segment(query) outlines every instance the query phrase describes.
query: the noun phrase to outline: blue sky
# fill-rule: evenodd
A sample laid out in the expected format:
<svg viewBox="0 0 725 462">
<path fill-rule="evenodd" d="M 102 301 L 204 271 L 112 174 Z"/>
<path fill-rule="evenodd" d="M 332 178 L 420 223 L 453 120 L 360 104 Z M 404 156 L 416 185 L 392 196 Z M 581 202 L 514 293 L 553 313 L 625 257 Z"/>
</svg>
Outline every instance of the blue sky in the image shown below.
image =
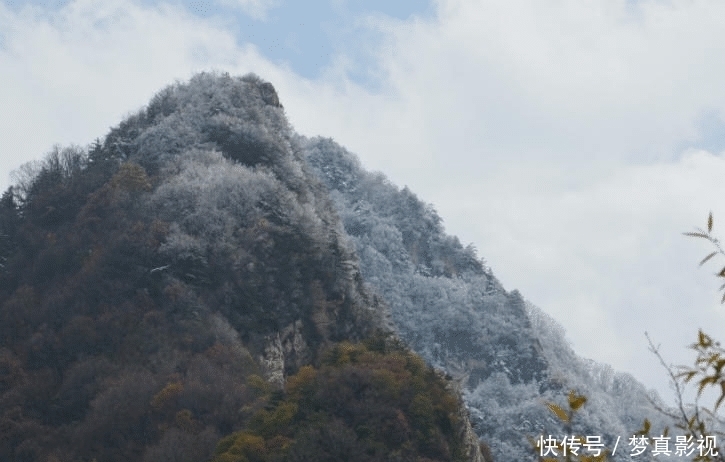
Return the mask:
<svg viewBox="0 0 725 462">
<path fill-rule="evenodd" d="M 296 1 L 286 0 L 249 2 L 230 0 L 204 1 L 171 0 L 165 3 L 181 7 L 194 16 L 212 19 L 221 19 L 234 34 L 238 43 L 253 43 L 265 57 L 277 64 L 287 66 L 299 75 L 308 78 L 318 77 L 325 67 L 329 66 L 335 54 L 342 51 L 354 55 L 354 69 L 350 69 L 350 77 L 357 82 L 375 86 L 367 71 L 371 63 L 365 56 L 365 46 L 375 39 L 375 33 L 360 23 L 360 18 L 369 15 L 383 15 L 394 19 L 405 20 L 414 15 L 424 17 L 433 14 L 433 9 L 427 0 L 397 0 L 393 2 L 382 0 L 324 0 Z M 25 1 L 3 0 L 11 9 L 17 11 L 28 5 L 55 11 L 69 4 L 70 0 L 29 0 Z M 142 0 L 142 4 L 152 6 L 159 3 L 151 0 Z M 268 6 L 254 8 L 256 4 Z"/>
<path fill-rule="evenodd" d="M 221 70 L 236 74 L 253 72 L 274 84 L 292 126 L 302 134 L 329 136 L 359 155 L 366 168 L 382 171 L 400 186 L 406 185 L 439 210 L 448 231 L 475 245 L 507 289 L 516 289 L 562 324 L 579 354 L 613 365 L 667 395 L 666 376 L 648 351 L 644 331 L 648 331 L 672 363 L 690 363 L 689 345 L 700 327 L 711 328 L 715 337 L 725 322 L 712 269 L 696 268 L 709 247 L 680 235 L 715 214 L 715 232 L 725 228 L 725 122 L 725 3 L 718 0 L 524 0 L 346 1 L 220 0 L 213 2 L 167 2 L 123 0 L 22 1 L 0 0 L 0 189 L 11 184 L 11 170 L 48 152 L 54 143 L 86 145 L 141 107 L 162 87 L 202 70 Z"/>
<path fill-rule="evenodd" d="M 355 65 L 349 75 L 357 82 L 370 85 L 375 84 L 365 70 L 372 64 L 365 56 L 365 44 L 375 40 L 375 34 L 359 23 L 359 18 L 366 15 L 383 15 L 403 21 L 413 15 L 429 15 L 432 11 L 427 1 L 421 0 L 382 1 L 378 0 L 366 1 L 361 0 L 345 1 L 297 1 L 281 0 L 272 4 L 262 17 L 248 14 L 243 8 L 229 6 L 221 2 L 185 1 L 181 2 L 191 13 L 205 17 L 223 15 L 233 22 L 232 30 L 240 43 L 254 43 L 267 58 L 278 64 L 288 66 L 298 75 L 308 78 L 319 77 L 324 68 L 328 66 L 336 53 L 343 51 L 354 56 Z"/>
</svg>

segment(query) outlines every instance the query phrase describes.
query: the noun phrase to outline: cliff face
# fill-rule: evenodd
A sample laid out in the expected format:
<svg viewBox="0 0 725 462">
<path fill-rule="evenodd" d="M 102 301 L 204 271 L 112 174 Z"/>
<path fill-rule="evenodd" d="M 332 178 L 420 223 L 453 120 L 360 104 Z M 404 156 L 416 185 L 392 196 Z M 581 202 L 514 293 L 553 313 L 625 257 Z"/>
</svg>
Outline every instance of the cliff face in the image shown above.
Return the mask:
<svg viewBox="0 0 725 462">
<path fill-rule="evenodd" d="M 125 120 L 88 150 L 75 147 L 54 150 L 44 161 L 24 167 L 22 180 L 2 196 L 0 211 L 0 460 L 154 460 L 261 460 L 377 460 L 392 453 L 401 460 L 481 460 L 462 409 L 439 376 L 394 341 L 382 300 L 364 283 L 355 249 L 350 243 L 326 189 L 310 171 L 300 139 L 289 126 L 274 88 L 256 77 L 199 74 L 188 83 L 171 86 L 157 94 L 145 109 Z"/>
</svg>

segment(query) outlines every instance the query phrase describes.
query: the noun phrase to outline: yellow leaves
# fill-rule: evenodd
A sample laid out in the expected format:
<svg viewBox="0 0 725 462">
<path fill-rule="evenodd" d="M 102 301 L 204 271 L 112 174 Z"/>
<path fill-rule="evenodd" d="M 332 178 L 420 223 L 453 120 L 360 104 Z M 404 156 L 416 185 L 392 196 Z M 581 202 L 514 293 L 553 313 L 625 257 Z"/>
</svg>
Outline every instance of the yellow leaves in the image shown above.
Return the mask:
<svg viewBox="0 0 725 462">
<path fill-rule="evenodd" d="M 580 458 L 580 462 L 605 462 L 606 460 L 606 453 L 603 453 L 597 456 L 591 455 L 592 456 L 586 455 L 582 455 Z"/>
<path fill-rule="evenodd" d="M 174 422 L 177 427 L 189 433 L 196 433 L 200 431 L 204 427 L 200 422 L 193 418 L 193 415 L 191 411 L 187 409 L 182 409 L 181 411 L 177 412 L 174 418 Z"/>
<path fill-rule="evenodd" d="M 545 403 L 549 410 L 560 420 L 565 423 L 567 428 L 571 431 L 571 422 L 576 412 L 580 410 L 587 401 L 586 396 L 578 394 L 575 390 L 570 390 L 567 399 L 569 411 L 554 403 Z M 565 459 L 554 458 L 550 457 L 543 457 L 543 452 L 539 454 L 539 462 L 561 462 L 561 460 L 569 461 L 588 462 L 606 462 L 608 451 L 604 449 L 599 455 L 590 455 L 586 454 L 576 455 L 570 452 L 566 452 L 564 442 L 552 442 L 556 450 L 555 455 L 561 452 Z M 535 443 L 530 437 L 529 439 L 532 445 L 541 451 L 542 448 L 539 446 L 542 442 Z M 575 437 L 580 441 L 586 441 L 585 437 L 579 436 Z M 649 431 L 649 421 L 646 420 L 646 430 Z"/>
<path fill-rule="evenodd" d="M 583 395 L 579 395 L 572 389 L 569 394 L 568 399 L 569 405 L 572 411 L 576 411 L 580 408 L 587 402 L 587 398 Z"/>
<path fill-rule="evenodd" d="M 173 382 L 168 384 L 152 398 L 151 405 L 153 409 L 159 411 L 171 405 L 181 394 L 184 388 L 182 382 Z"/>
<path fill-rule="evenodd" d="M 679 374 L 678 377 L 680 377 L 684 378 L 685 383 L 687 383 L 692 380 L 697 373 L 697 371 L 695 370 L 689 370 L 689 371 Z"/>
<path fill-rule="evenodd" d="M 722 370 L 725 365 L 725 359 L 721 358 L 718 354 L 714 360 L 713 360 L 715 371 L 719 376 Z"/>
<path fill-rule="evenodd" d="M 329 351 L 325 360 L 330 365 L 339 366 L 353 362 L 358 353 L 355 346 L 348 342 L 341 342 Z"/>
<path fill-rule="evenodd" d="M 247 462 L 252 458 L 256 459 L 267 452 L 267 448 L 264 439 L 261 437 L 243 431 L 231 435 L 223 439 L 218 445 L 217 452 L 214 462 Z"/>
<path fill-rule="evenodd" d="M 546 403 L 546 404 L 550 411 L 556 415 L 560 420 L 564 422 L 569 423 L 570 421 L 569 414 L 568 416 L 567 412 L 557 405 L 553 403 Z"/>
<path fill-rule="evenodd" d="M 716 411 L 725 401 L 725 374 L 723 373 L 725 369 L 725 350 L 722 349 L 719 342 L 714 342 L 712 338 L 699 329 L 697 342 L 689 346 L 699 353 L 695 361 L 695 368 L 684 368 L 676 377 L 687 383 L 695 380 L 698 388 L 697 396 L 700 397 L 703 392 L 707 387 L 714 386 L 720 388 L 720 395 L 714 405 L 713 411 Z"/>
<path fill-rule="evenodd" d="M 371 380 L 375 387 L 380 390 L 381 395 L 395 400 L 400 399 L 401 390 L 407 376 L 395 373 L 386 369 L 379 369 L 374 371 L 371 377 Z"/>
<path fill-rule="evenodd" d="M 568 397 L 568 404 L 570 411 L 566 411 L 555 403 L 546 403 L 546 405 L 552 413 L 553 413 L 563 422 L 570 423 L 571 417 L 574 412 L 579 410 L 587 401 L 587 398 L 583 395 L 577 394 L 575 390 L 570 390 Z"/>
<path fill-rule="evenodd" d="M 636 435 L 649 435 L 651 428 L 651 423 L 648 418 L 647 420 L 646 417 L 644 420 L 642 429 L 638 430 L 635 434 Z"/>
<path fill-rule="evenodd" d="M 259 462 L 269 460 L 268 457 L 285 452 L 294 440 L 288 437 L 280 435 L 276 435 L 268 440 L 247 431 L 240 431 L 224 438 L 217 444 L 216 456 L 211 462 Z"/>
<path fill-rule="evenodd" d="M 271 410 L 261 410 L 252 418 L 251 427 L 255 432 L 265 437 L 271 437 L 277 434 L 288 426 L 297 413 L 299 408 L 298 404 L 293 402 L 282 402 Z"/>
<path fill-rule="evenodd" d="M 251 374 L 247 379 L 247 385 L 254 391 L 257 396 L 262 396 L 267 394 L 271 391 L 271 387 L 269 383 L 260 376 L 256 374 Z"/>
<path fill-rule="evenodd" d="M 713 376 L 709 376 L 704 378 L 699 382 L 698 387 L 698 391 L 697 396 L 699 397 L 703 391 L 706 386 L 715 384 L 717 381 L 717 377 Z"/>
<path fill-rule="evenodd" d="M 465 449 L 458 446 L 460 422 L 458 398 L 448 393 L 444 379 L 412 353 L 392 345 L 381 344 L 376 351 L 371 351 L 363 344 L 342 342 L 330 346 L 320 367 L 302 366 L 295 374 L 288 377 L 284 390 L 270 390 L 242 412 L 251 414 L 245 430 L 219 442 L 214 462 L 266 462 L 274 460 L 288 460 L 291 451 L 306 451 L 322 443 L 321 438 L 331 438 L 335 445 L 358 439 L 354 446 L 385 454 L 400 452 L 411 453 L 416 459 L 431 455 L 434 447 L 446 448 L 454 456 Z M 269 389 L 261 377 L 252 375 L 247 378 L 246 388 L 262 390 Z M 306 453 L 302 460 L 318 460 Z"/>
<path fill-rule="evenodd" d="M 712 341 L 711 337 L 710 337 L 701 330 L 699 330 L 698 335 L 698 342 L 697 346 L 703 348 L 708 348 L 712 345 Z"/>
<path fill-rule="evenodd" d="M 112 187 L 124 190 L 129 192 L 146 191 L 151 190 L 151 184 L 145 170 L 140 165 L 130 162 L 126 162 L 120 166 L 118 171 L 110 181 Z"/>
<path fill-rule="evenodd" d="M 687 236 L 708 239 L 716 248 L 716 250 L 710 253 L 700 261 L 699 266 L 701 266 L 719 253 L 725 255 L 725 251 L 721 248 L 719 240 L 713 237 L 711 233 L 713 228 L 713 216 L 711 211 L 708 216 L 707 225 L 707 231 L 697 228 L 695 232 L 688 232 L 682 233 Z M 716 275 L 716 277 L 725 278 L 725 265 Z M 725 292 L 721 300 L 721 304 L 725 304 Z M 718 289 L 721 290 L 725 289 L 725 283 Z"/>
<path fill-rule="evenodd" d="M 720 384 L 721 390 L 721 394 L 717 401 L 716 402 L 714 408 L 716 411 L 725 399 L 725 381 L 721 381 Z"/>
<path fill-rule="evenodd" d="M 694 368 L 680 367 L 681 372 L 677 374 L 670 372 L 673 379 L 677 381 L 681 380 L 685 384 L 692 382 L 697 383 L 697 398 L 701 396 L 704 390 L 709 387 L 720 387 L 720 393 L 712 409 L 702 408 L 696 406 L 694 414 L 689 418 L 683 409 L 682 421 L 675 426 L 687 431 L 689 435 L 708 435 L 706 420 L 701 419 L 701 414 L 714 415 L 725 400 L 725 376 L 722 371 L 725 367 L 725 350 L 721 347 L 719 342 L 714 342 L 710 336 L 699 330 L 697 341 L 689 347 L 697 352 Z M 710 253 L 700 262 L 700 267 L 719 253 L 725 255 L 719 240 L 712 236 L 713 222 L 713 215 L 710 211 L 707 221 L 707 231 L 696 228 L 696 232 L 682 233 L 688 236 L 705 238 L 715 246 L 716 250 Z M 725 266 L 716 275 L 716 277 L 725 278 Z M 676 383 L 678 396 L 681 404 L 682 397 L 678 383 Z M 710 460 L 709 456 L 705 458 L 698 457 L 694 460 Z M 725 283 L 719 287 L 721 291 L 725 289 Z M 725 303 L 725 292 L 720 303 Z"/>
<path fill-rule="evenodd" d="M 418 374 L 426 369 L 426 365 L 424 360 L 420 356 L 414 355 L 407 355 L 406 360 L 406 368 L 414 374 Z"/>
<path fill-rule="evenodd" d="M 414 396 L 409 406 L 409 409 L 412 415 L 422 420 L 432 420 L 434 417 L 434 406 L 432 401 L 428 395 L 424 393 L 419 393 Z"/>
<path fill-rule="evenodd" d="M 285 386 L 286 392 L 290 395 L 299 399 L 301 396 L 314 390 L 314 382 L 318 372 L 311 366 L 307 365 L 300 368 L 296 374 L 289 377 Z"/>
</svg>

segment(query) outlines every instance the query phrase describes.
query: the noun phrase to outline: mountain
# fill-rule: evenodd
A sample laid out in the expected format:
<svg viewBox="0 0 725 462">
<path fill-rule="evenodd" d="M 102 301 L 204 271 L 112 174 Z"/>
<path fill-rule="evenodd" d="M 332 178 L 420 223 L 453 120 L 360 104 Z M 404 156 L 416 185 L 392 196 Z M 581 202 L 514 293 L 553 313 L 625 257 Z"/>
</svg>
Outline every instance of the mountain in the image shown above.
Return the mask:
<svg viewBox="0 0 725 462">
<path fill-rule="evenodd" d="M 19 168 L 17 182 L 0 198 L 0 460 L 59 462 L 92 461 L 378 461 L 484 461 L 454 383 L 406 347 L 395 333 L 383 290 L 365 282 L 355 238 L 346 233 L 334 195 L 314 174 L 310 153 L 315 143 L 298 136 L 289 125 L 273 86 L 257 77 L 204 73 L 160 91 L 147 105 L 87 148 L 54 148 L 45 159 Z M 439 268 L 436 257 L 449 241 L 424 248 L 432 271 L 458 271 L 470 264 L 473 274 L 481 268 L 472 251 L 461 249 Z M 530 356 L 515 363 L 529 367 L 520 380 L 537 377 L 543 367 L 534 343 L 521 345 L 509 334 L 510 352 Z M 462 357 L 464 349 L 445 351 L 453 333 L 439 332 L 439 361 Z M 503 295 L 500 302 L 526 317 L 522 299 Z M 480 355 L 483 359 L 500 350 L 487 346 Z M 410 242 L 428 245 L 411 230 Z"/>
<path fill-rule="evenodd" d="M 621 436 L 616 461 L 647 459 L 630 457 L 627 440 L 649 418 L 655 432 L 673 424 L 656 411 L 662 401 L 630 376 L 575 355 L 559 325 L 515 290 L 507 292 L 474 248 L 445 233 L 441 217 L 410 190 L 393 185 L 383 174 L 367 172 L 356 157 L 330 139 L 302 137 L 289 125 L 273 85 L 257 77 L 204 73 L 161 90 L 148 104 L 89 147 L 55 147 L 44 159 L 20 167 L 16 183 L 0 197 L 0 460 L 57 462 L 124 461 L 246 462 L 263 461 L 531 461 L 539 459 L 529 439 L 570 434 L 600 436 L 610 450 Z M 570 389 L 588 398 L 569 428 L 546 406 L 554 402 L 566 410 Z"/>
<path fill-rule="evenodd" d="M 409 189 L 395 187 L 383 174 L 366 172 L 356 157 L 328 138 L 301 139 L 307 161 L 330 191 L 330 196 L 359 257 L 363 278 L 389 305 L 397 334 L 430 364 L 456 378 L 460 384 L 477 433 L 490 447 L 495 460 L 537 460 L 527 437 L 571 434 L 543 403 L 557 403 L 566 410 L 567 392 L 575 390 L 589 399 L 573 423 L 574 434 L 602 436 L 608 448 L 613 449 L 619 436 L 622 440 L 612 460 L 621 461 L 630 460 L 627 440 L 649 419 L 655 432 L 674 424 L 658 412 L 654 406 L 665 407 L 660 399 L 629 375 L 615 372 L 611 367 L 577 357 L 565 339 L 565 331 L 555 321 L 515 291 L 507 292 L 471 246 L 463 247 L 457 238 L 445 234 L 441 219 L 432 207 L 418 199 Z"/>
</svg>

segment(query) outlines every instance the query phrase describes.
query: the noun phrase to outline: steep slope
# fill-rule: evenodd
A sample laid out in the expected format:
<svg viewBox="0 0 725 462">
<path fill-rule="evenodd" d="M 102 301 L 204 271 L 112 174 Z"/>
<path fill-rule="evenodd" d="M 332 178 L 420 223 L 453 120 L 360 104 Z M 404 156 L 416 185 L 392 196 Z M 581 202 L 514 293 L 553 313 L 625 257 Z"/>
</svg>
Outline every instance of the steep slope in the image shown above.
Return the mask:
<svg viewBox="0 0 725 462">
<path fill-rule="evenodd" d="M 649 418 L 659 430 L 671 424 L 656 411 L 649 399 L 658 399 L 627 374 L 616 373 L 609 367 L 579 358 L 565 341 L 563 329 L 540 310 L 525 301 L 517 291 L 507 292 L 470 247 L 463 248 L 457 238 L 445 235 L 439 215 L 406 188 L 398 189 L 382 175 L 365 171 L 355 156 L 329 139 L 317 138 L 301 140 L 309 162 L 326 185 L 360 258 L 363 277 L 389 303 L 394 325 L 401 338 L 431 364 L 447 372 L 460 381 L 477 432 L 491 447 L 495 460 L 535 460 L 527 437 L 566 434 L 564 427 L 546 408 L 544 402 L 558 402 L 565 408 L 565 396 L 571 388 L 590 397 L 574 424 L 574 430 L 582 435 L 601 435 L 611 450 L 618 435 L 626 440 Z M 620 449 L 614 460 L 629 460 L 628 451 Z"/>
<path fill-rule="evenodd" d="M 364 285 L 355 255 L 323 185 L 310 173 L 297 138 L 285 118 L 274 88 L 257 77 L 199 74 L 188 83 L 172 85 L 156 95 L 147 107 L 124 121 L 88 150 L 74 147 L 54 150 L 44 161 L 22 167 L 19 182 L 0 199 L 0 459 L 19 461 L 159 461 L 376 460 L 393 456 L 400 460 L 482 460 L 477 444 L 468 437 L 465 413 L 442 377 L 390 337 L 380 299 Z"/>
</svg>

